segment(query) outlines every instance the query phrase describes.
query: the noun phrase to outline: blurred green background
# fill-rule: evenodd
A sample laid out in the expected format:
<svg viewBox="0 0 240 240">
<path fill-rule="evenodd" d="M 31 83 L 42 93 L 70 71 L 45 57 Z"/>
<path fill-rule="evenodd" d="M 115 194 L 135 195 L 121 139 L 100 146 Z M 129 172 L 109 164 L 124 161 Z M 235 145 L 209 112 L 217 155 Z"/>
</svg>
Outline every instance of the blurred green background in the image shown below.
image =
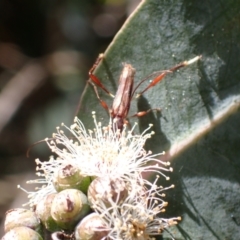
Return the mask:
<svg viewBox="0 0 240 240">
<path fill-rule="evenodd" d="M 88 78 L 88 72 L 98 54 L 104 51 L 129 14 L 130 14 L 140 1 L 112 0 L 70 0 L 66 1 L 62 0 L 35 1 L 29 0 L 0 0 L 0 7 L 0 140 L 0 188 L 2 193 L 0 199 L 0 216 L 1 220 L 12 202 L 21 191 L 16 189 L 16 185 L 27 179 L 27 172 L 34 172 L 35 166 L 35 157 L 44 160 L 49 158 L 50 152 L 44 142 L 36 143 L 50 136 L 55 131 L 55 127 L 63 122 L 69 125 L 72 121 L 81 94 Z M 14 205 L 20 207 L 19 202 Z"/>
</svg>

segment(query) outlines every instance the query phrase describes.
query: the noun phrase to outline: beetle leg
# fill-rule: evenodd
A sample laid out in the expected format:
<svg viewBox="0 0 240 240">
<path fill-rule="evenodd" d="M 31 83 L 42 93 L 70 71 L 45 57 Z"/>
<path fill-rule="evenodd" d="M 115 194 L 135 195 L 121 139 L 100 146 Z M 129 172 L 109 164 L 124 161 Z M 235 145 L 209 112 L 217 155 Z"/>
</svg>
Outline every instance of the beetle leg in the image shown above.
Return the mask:
<svg viewBox="0 0 240 240">
<path fill-rule="evenodd" d="M 95 75 L 93 73 L 96 68 L 102 60 L 104 56 L 103 54 L 99 54 L 99 55 L 97 59 L 92 67 L 89 71 L 89 77 L 92 82 L 97 85 L 109 95 L 109 96 L 114 97 L 114 96 L 111 92 L 107 90 L 105 86 L 101 83 L 100 79 Z"/>
<path fill-rule="evenodd" d="M 173 67 L 168 70 L 160 71 L 162 72 L 151 81 L 151 82 L 144 90 L 137 94 L 136 98 L 140 97 L 140 96 L 150 88 L 154 86 L 159 82 L 169 73 L 175 72 L 176 71 L 181 68 L 189 65 L 199 60 L 202 56 L 198 56 L 188 61 L 185 61 Z M 149 78 L 145 78 L 138 84 L 134 91 L 135 93 L 136 88 L 138 88 L 142 83 L 148 79 Z"/>
<path fill-rule="evenodd" d="M 153 109 L 149 109 L 146 111 L 142 111 L 138 112 L 131 116 L 132 117 L 141 117 L 146 115 L 147 114 L 152 111 L 161 111 L 161 109 L 159 108 L 155 108 Z"/>
</svg>

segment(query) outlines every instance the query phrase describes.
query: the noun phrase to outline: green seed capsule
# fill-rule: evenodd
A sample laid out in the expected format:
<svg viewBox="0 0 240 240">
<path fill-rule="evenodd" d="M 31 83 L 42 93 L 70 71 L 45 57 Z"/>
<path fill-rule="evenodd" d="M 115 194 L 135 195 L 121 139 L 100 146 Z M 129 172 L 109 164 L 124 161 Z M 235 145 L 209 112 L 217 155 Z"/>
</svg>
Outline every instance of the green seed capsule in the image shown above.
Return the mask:
<svg viewBox="0 0 240 240">
<path fill-rule="evenodd" d="M 60 227 L 66 230 L 70 230 L 73 229 L 79 220 L 86 216 L 90 209 L 86 195 L 84 195 L 81 191 L 74 189 L 67 189 L 58 193 L 53 200 L 51 208 L 51 215 Z"/>
<path fill-rule="evenodd" d="M 35 231 L 27 227 L 17 227 L 13 229 L 12 229 L 9 231 L 3 236 L 2 240 L 43 240 L 43 238 Z"/>
<path fill-rule="evenodd" d="M 75 239 L 78 240 L 100 240 L 108 235 L 107 227 L 100 215 L 96 213 L 92 213 L 87 216 L 76 226 L 75 231 Z"/>
<path fill-rule="evenodd" d="M 59 192 L 66 189 L 76 189 L 80 190 L 85 193 L 86 193 L 89 185 L 91 181 L 90 177 L 88 177 L 82 176 L 80 171 L 78 167 L 70 164 L 69 164 L 65 166 L 64 166 L 57 171 L 54 176 L 53 183 L 56 190 L 57 191 Z"/>
<path fill-rule="evenodd" d="M 21 208 L 17 208 L 7 211 L 4 226 L 5 232 L 7 232 L 14 228 L 18 227 L 23 226 L 30 228 L 38 232 L 41 230 L 41 226 L 40 221 L 35 213 L 29 210 Z"/>
<path fill-rule="evenodd" d="M 36 214 L 41 221 L 42 223 L 48 231 L 52 232 L 57 231 L 62 229 L 60 228 L 52 217 L 51 214 L 51 207 L 54 197 L 55 199 L 56 193 L 52 193 L 43 198 L 37 205 L 35 210 Z"/>
<path fill-rule="evenodd" d="M 117 203 L 119 203 L 123 201 L 128 196 L 128 192 L 127 187 L 125 182 L 121 179 L 115 178 L 117 179 L 112 180 L 108 178 L 97 178 L 93 180 L 88 189 L 88 199 L 92 206 L 95 203 L 93 202 L 100 201 L 104 203 L 106 207 L 112 206 L 112 202 Z"/>
</svg>

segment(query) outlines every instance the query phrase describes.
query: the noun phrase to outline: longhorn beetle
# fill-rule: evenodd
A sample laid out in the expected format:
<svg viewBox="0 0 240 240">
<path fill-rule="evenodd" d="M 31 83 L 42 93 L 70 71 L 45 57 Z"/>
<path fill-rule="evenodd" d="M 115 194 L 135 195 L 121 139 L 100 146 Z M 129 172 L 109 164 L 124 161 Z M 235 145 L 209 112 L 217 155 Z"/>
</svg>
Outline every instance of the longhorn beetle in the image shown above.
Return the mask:
<svg viewBox="0 0 240 240">
<path fill-rule="evenodd" d="M 181 68 L 189 65 L 199 60 L 202 56 L 197 56 L 191 60 L 180 63 L 170 69 L 156 72 L 148 76 L 139 82 L 135 88 L 134 85 L 134 81 L 135 69 L 129 64 L 125 63 L 119 79 L 118 88 L 115 96 L 103 85 L 97 76 L 93 73 L 96 68 L 105 56 L 101 53 L 97 59 L 93 66 L 89 72 L 89 83 L 93 85 L 96 94 L 101 104 L 109 113 L 112 120 L 113 125 L 113 129 L 122 131 L 125 122 L 130 108 L 130 104 L 136 91 L 141 84 L 152 77 L 155 76 L 149 85 L 142 91 L 136 95 L 136 99 L 140 96 L 150 88 L 154 86 L 164 78 L 168 73 L 172 73 Z M 113 103 L 111 108 L 109 108 L 105 101 L 102 100 L 99 95 L 97 90 L 96 85 L 98 86 L 109 95 L 114 98 Z M 132 116 L 140 117 L 144 115 L 153 110 L 160 110 L 158 109 L 150 109 L 146 111 L 138 112 Z"/>
</svg>

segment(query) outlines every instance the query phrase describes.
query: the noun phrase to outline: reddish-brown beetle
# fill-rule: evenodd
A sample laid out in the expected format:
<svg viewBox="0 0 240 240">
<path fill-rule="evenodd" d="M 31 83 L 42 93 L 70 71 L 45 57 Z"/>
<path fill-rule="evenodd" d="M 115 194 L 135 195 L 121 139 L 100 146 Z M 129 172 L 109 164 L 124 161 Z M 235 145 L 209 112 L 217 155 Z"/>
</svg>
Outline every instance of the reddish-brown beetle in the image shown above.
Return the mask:
<svg viewBox="0 0 240 240">
<path fill-rule="evenodd" d="M 119 129 L 121 132 L 129 112 L 131 101 L 136 91 L 141 84 L 152 77 L 155 76 L 149 85 L 142 91 L 135 96 L 138 97 L 142 95 L 146 91 L 150 88 L 154 86 L 159 82 L 169 73 L 171 73 L 181 68 L 189 65 L 199 60 L 202 56 L 198 56 L 188 61 L 185 61 L 167 70 L 160 71 L 152 74 L 140 81 L 138 85 L 134 89 L 134 81 L 135 69 L 129 64 L 124 64 L 124 66 L 119 79 L 118 88 L 115 96 L 108 91 L 108 90 L 101 82 L 97 76 L 93 74 L 94 71 L 104 56 L 103 54 L 100 54 L 93 66 L 89 72 L 90 82 L 93 86 L 97 96 L 101 104 L 109 113 L 113 123 L 113 129 Z M 96 87 L 94 84 L 98 86 L 103 90 L 109 95 L 114 98 L 113 103 L 111 108 L 109 108 L 105 101 L 100 98 Z M 152 110 L 160 110 L 158 109 L 149 109 L 149 110 L 137 113 L 133 115 L 138 117 L 142 116 L 146 114 Z"/>
</svg>

